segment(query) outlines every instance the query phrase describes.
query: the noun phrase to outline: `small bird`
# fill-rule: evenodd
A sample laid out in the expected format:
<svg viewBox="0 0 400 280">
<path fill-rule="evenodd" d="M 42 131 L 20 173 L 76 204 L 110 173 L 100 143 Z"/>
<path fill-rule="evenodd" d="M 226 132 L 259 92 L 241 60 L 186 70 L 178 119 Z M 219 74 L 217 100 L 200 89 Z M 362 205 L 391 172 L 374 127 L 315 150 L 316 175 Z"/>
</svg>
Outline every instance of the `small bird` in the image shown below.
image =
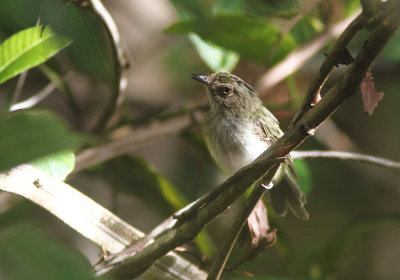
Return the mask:
<svg viewBox="0 0 400 280">
<path fill-rule="evenodd" d="M 205 84 L 211 108 L 206 114 L 202 124 L 202 130 L 211 155 L 221 170 L 228 176 L 232 175 L 241 168 L 251 163 L 273 143 L 283 135 L 277 120 L 271 112 L 264 107 L 255 90 L 240 78 L 228 72 L 216 72 L 218 73 L 207 75 L 191 74 L 190 77 Z M 288 155 L 285 162 L 278 170 L 270 185 L 268 186 L 267 199 L 271 204 L 276 215 L 285 216 L 289 208 L 300 219 L 306 220 L 310 217 L 304 206 L 307 199 L 288 171 L 289 169 L 295 172 L 291 156 Z M 281 181 L 286 181 L 286 184 L 275 185 Z"/>
</svg>

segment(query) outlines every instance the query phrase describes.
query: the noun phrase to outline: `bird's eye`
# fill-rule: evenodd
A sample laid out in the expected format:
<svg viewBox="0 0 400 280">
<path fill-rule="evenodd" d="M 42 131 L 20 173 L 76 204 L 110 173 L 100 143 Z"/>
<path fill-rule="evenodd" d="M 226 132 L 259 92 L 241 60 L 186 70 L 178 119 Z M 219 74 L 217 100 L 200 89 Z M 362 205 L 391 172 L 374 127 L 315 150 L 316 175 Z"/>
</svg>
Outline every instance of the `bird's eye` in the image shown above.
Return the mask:
<svg viewBox="0 0 400 280">
<path fill-rule="evenodd" d="M 232 88 L 228 87 L 223 87 L 223 90 L 224 94 L 228 95 L 232 93 Z"/>
</svg>

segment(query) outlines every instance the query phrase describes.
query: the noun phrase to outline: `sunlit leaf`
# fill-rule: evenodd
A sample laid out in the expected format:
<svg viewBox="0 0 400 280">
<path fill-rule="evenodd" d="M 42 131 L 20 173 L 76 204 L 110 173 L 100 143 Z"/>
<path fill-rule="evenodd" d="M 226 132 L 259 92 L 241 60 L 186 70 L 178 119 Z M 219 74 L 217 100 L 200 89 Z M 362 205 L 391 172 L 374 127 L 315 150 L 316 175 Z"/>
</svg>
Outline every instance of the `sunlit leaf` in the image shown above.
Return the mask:
<svg viewBox="0 0 400 280">
<path fill-rule="evenodd" d="M 229 72 L 233 71 L 239 60 L 239 55 L 232 51 L 227 50 L 216 45 L 205 41 L 201 39 L 198 35 L 192 33 L 188 36 L 195 47 L 198 53 L 208 67 L 215 72 L 223 71 L 227 71 Z"/>
<path fill-rule="evenodd" d="M 25 226 L 19 225 L 11 228 L 3 229 L 0 233 L 0 250 L 3 254 L 0 254 L 0 279 L 27 280 L 35 279 L 48 280 L 52 280 L 56 279 L 61 280 L 73 279 L 86 280 L 100 279 L 94 277 L 92 273 L 90 264 L 81 256 L 71 251 L 50 239 L 35 228 L 31 226 Z"/>
<path fill-rule="evenodd" d="M 49 175 L 62 181 L 64 181 L 68 174 L 74 169 L 75 163 L 75 156 L 73 152 L 69 150 L 65 151 L 54 153 L 56 154 L 47 155 L 32 162 L 31 163 L 33 166 L 41 170 Z"/>
<path fill-rule="evenodd" d="M 4 115 L 0 115 L 0 147 L 0 170 L 4 170 L 22 163 L 28 162 L 41 157 L 60 151 L 76 148 L 78 144 L 82 143 L 84 138 L 69 131 L 65 125 L 52 114 L 41 111 L 31 111 L 29 112 L 20 112 Z"/>
<path fill-rule="evenodd" d="M 35 26 L 16 33 L 0 44 L 0 83 L 1 83 L 23 72 L 44 62 L 55 55 L 61 50 L 67 46 L 72 42 L 70 39 L 56 35 L 49 27 Z"/>
</svg>

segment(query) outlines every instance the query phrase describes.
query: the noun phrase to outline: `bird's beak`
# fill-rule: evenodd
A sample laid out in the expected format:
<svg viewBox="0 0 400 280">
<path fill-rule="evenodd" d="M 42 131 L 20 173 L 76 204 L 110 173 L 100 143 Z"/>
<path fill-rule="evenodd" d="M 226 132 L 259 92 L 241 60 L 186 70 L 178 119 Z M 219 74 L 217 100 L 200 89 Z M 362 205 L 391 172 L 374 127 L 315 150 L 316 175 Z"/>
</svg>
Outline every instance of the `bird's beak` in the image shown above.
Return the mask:
<svg viewBox="0 0 400 280">
<path fill-rule="evenodd" d="M 190 74 L 189 76 L 194 79 L 203 83 L 206 85 L 210 85 L 209 76 L 205 75 L 195 74 Z"/>
</svg>

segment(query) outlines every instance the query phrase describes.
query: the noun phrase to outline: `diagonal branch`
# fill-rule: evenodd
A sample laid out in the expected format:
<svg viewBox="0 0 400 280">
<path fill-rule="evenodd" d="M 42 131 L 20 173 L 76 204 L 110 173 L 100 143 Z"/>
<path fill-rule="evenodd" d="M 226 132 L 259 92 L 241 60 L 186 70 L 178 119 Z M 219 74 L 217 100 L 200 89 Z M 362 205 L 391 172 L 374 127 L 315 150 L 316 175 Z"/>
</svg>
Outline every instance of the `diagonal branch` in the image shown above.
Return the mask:
<svg viewBox="0 0 400 280">
<path fill-rule="evenodd" d="M 366 41 L 352 64 L 346 71 L 342 79 L 332 88 L 328 92 L 317 105 L 301 115 L 286 133 L 249 166 L 244 167 L 217 188 L 223 188 L 223 192 L 217 194 L 212 201 L 200 208 L 188 219 L 177 220 L 151 240 L 141 249 L 127 254 L 123 252 L 116 257 L 102 263 L 97 268 L 97 275 L 107 275 L 120 278 L 136 277 L 160 257 L 182 244 L 190 241 L 201 231 L 203 227 L 224 210 L 248 188 L 271 168 L 275 164 L 274 159 L 285 156 L 310 136 L 314 130 L 338 108 L 346 99 L 357 91 L 363 76 L 375 58 L 383 48 L 400 24 L 400 20 L 395 8 L 391 13 L 377 24 Z M 343 40 L 339 40 L 336 44 L 343 44 Z M 332 52 L 326 59 L 331 60 Z M 395 4 L 400 7 L 400 0 Z"/>
<path fill-rule="evenodd" d="M 57 180 L 28 164 L 23 164 L 12 169 L 5 173 L 0 173 L 0 190 L 17 194 L 26 198 L 39 205 L 50 212 L 69 226 L 106 251 L 112 253 L 118 253 L 126 247 L 144 236 L 144 233 L 134 228 L 92 200 L 69 185 Z M 182 280 L 186 279 L 203 280 L 206 276 L 205 272 L 195 265 L 174 252 L 171 252 L 166 255 L 155 262 L 153 266 L 147 270 L 143 278 L 148 279 Z"/>
<path fill-rule="evenodd" d="M 338 61 L 340 56 L 342 55 L 346 47 L 359 31 L 365 27 L 369 27 L 378 22 L 382 22 L 383 17 L 388 17 L 388 15 L 392 14 L 392 11 L 398 9 L 398 2 L 395 0 L 382 3 L 377 11 L 373 16 L 369 18 L 364 15 L 364 13 L 360 14 L 345 30 L 338 39 L 334 47 L 329 52 L 326 58 L 322 64 L 316 76 L 307 90 L 300 108 L 296 113 L 291 122 L 289 128 L 296 124 L 297 121 L 309 110 L 313 107 L 314 101 L 324 85 L 331 71 Z"/>
</svg>

